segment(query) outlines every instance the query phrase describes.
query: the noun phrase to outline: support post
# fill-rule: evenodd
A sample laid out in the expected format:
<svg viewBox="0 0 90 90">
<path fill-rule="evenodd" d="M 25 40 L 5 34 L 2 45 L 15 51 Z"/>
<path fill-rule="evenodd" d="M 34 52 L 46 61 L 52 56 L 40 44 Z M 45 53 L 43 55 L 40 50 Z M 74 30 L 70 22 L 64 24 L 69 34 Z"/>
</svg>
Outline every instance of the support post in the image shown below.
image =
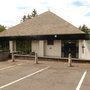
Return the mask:
<svg viewBox="0 0 90 90">
<path fill-rule="evenodd" d="M 12 61 L 15 62 L 14 52 L 11 53 Z"/>
<path fill-rule="evenodd" d="M 35 55 L 35 64 L 38 64 L 38 56 L 36 52 Z"/>
<path fill-rule="evenodd" d="M 16 42 L 15 44 L 14 41 L 9 41 L 9 47 L 11 55 L 11 58 L 13 62 L 15 61 L 14 54 L 14 52 L 16 48 L 15 49 L 16 45 L 15 47 Z"/>
<path fill-rule="evenodd" d="M 68 58 L 68 66 L 71 67 L 72 65 L 71 53 L 69 53 Z"/>
</svg>

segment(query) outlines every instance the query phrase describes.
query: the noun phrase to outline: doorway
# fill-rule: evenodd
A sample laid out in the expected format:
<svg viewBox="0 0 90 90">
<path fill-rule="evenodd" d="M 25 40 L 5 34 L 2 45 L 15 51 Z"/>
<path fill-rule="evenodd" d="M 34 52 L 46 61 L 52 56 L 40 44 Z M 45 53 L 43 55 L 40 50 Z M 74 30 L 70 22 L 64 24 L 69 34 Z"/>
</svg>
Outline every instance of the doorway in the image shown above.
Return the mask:
<svg viewBox="0 0 90 90">
<path fill-rule="evenodd" d="M 69 54 L 70 53 L 71 53 L 71 57 L 74 58 L 78 58 L 78 45 L 79 47 L 78 42 L 77 40 L 63 40 L 62 43 L 62 48 L 61 53 L 62 51 L 62 56 L 63 58 L 67 58 Z"/>
</svg>

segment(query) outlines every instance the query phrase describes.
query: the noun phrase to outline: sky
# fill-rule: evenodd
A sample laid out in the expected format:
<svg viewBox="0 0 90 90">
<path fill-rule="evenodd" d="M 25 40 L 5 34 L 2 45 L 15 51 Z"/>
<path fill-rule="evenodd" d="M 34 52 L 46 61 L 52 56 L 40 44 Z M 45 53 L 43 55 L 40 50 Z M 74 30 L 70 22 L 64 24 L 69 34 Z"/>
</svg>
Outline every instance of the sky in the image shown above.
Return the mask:
<svg viewBox="0 0 90 90">
<path fill-rule="evenodd" d="M 40 14 L 49 10 L 54 13 L 56 14 L 65 20 L 69 22 L 75 26 L 78 27 L 81 25 L 85 24 L 86 25 L 89 27 L 90 27 L 90 0 L 1 0 L 0 3 L 0 24 L 5 26 L 8 27 L 14 26 L 20 23 L 21 19 L 23 16 L 24 15 L 31 14 L 32 10 L 35 9 L 36 9 L 38 14 Z"/>
</svg>

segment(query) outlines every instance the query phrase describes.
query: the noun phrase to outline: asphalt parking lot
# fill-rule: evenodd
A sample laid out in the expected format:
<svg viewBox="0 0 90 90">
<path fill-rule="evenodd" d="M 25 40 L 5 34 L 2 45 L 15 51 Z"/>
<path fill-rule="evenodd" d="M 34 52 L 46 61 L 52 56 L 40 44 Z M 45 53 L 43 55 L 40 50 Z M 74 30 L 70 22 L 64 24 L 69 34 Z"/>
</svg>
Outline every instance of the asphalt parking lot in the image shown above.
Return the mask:
<svg viewBox="0 0 90 90">
<path fill-rule="evenodd" d="M 10 61 L 0 62 L 0 90 L 90 90 L 90 63 L 73 63 L 73 67 L 69 67 L 67 66 L 67 62 L 53 61 L 39 61 L 39 64 L 35 64 L 33 60 L 17 60 L 14 62 Z"/>
</svg>

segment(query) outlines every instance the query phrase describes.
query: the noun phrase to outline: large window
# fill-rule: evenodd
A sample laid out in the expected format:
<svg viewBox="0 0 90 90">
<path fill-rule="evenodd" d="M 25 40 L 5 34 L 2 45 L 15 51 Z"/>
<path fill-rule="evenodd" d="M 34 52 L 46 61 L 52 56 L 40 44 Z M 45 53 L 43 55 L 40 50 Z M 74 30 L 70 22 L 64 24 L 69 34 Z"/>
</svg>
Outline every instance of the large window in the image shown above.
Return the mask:
<svg viewBox="0 0 90 90">
<path fill-rule="evenodd" d="M 9 51 L 9 41 L 3 41 L 5 40 L 1 41 L 0 42 L 0 50 L 3 51 Z"/>
<path fill-rule="evenodd" d="M 62 57 L 68 57 L 69 53 L 71 53 L 71 57 L 74 58 L 78 58 L 78 48 L 79 44 L 78 41 L 74 40 L 63 40 L 62 43 Z"/>
<path fill-rule="evenodd" d="M 29 54 L 31 51 L 31 41 L 30 40 L 26 40 L 22 41 L 18 40 L 17 42 L 16 40 L 16 47 L 17 45 L 16 49 L 17 51 L 21 51 L 22 53 Z"/>
</svg>

